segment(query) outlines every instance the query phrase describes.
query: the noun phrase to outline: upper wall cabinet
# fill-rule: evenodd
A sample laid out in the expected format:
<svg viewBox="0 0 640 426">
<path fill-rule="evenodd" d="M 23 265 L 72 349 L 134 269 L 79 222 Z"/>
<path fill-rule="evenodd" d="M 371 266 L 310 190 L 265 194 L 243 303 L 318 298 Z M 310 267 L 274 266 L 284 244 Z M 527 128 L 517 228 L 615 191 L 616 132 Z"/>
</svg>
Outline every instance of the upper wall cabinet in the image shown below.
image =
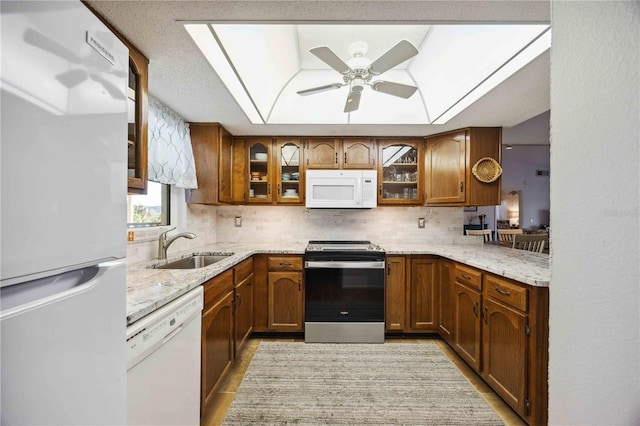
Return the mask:
<svg viewBox="0 0 640 426">
<path fill-rule="evenodd" d="M 146 193 L 147 180 L 148 130 L 148 59 L 125 40 L 123 41 L 129 49 L 129 76 L 128 101 L 128 192 L 142 194 Z"/>
<path fill-rule="evenodd" d="M 307 143 L 306 148 L 306 169 L 376 169 L 376 150 L 375 141 L 370 138 L 346 138 L 342 139 L 324 138 L 310 138 Z"/>
<path fill-rule="evenodd" d="M 495 205 L 500 204 L 501 178 L 489 183 L 482 182 L 472 174 L 472 168 L 479 160 L 488 157 L 501 163 L 501 128 L 467 128 L 426 138 L 425 170 L 426 176 L 426 205 L 455 206 L 472 206 Z"/>
<path fill-rule="evenodd" d="M 420 205 L 424 203 L 423 192 L 423 172 L 422 168 L 423 144 L 423 139 L 405 139 L 377 139 L 379 153 L 380 165 L 378 169 L 378 183 L 379 187 L 378 204 L 401 204 Z"/>
<path fill-rule="evenodd" d="M 280 204 L 301 204 L 304 199 L 304 191 L 303 152 L 303 144 L 300 138 L 277 138 L 275 144 L 275 172 L 277 189 L 276 192 L 277 199 L 275 200 Z"/>
<path fill-rule="evenodd" d="M 148 170 L 148 70 L 149 60 L 110 24 L 88 5 L 84 4 L 124 43 L 129 50 L 129 77 L 127 101 L 128 113 L 128 158 L 127 162 L 128 192 L 136 194 L 146 194 Z"/>
<path fill-rule="evenodd" d="M 232 199 L 233 184 L 232 179 L 233 147 L 231 134 L 217 123 L 190 123 L 190 132 L 198 184 L 198 189 L 185 189 L 186 202 L 198 204 L 213 204 L 230 203 Z"/>
<path fill-rule="evenodd" d="M 271 164 L 272 158 L 272 139 L 269 137 L 258 137 L 256 138 L 248 138 L 245 142 L 245 147 L 247 159 L 246 162 L 249 174 L 247 184 L 248 196 L 246 199 L 248 203 L 271 203 L 273 200 L 272 184 L 274 180 Z"/>
</svg>

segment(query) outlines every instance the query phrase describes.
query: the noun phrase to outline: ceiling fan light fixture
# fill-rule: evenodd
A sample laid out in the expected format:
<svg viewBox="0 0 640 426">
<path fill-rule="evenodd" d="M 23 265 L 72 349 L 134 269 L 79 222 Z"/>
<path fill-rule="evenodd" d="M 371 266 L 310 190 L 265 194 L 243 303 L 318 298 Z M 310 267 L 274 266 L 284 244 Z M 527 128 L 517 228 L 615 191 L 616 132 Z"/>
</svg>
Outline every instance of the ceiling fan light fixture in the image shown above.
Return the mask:
<svg viewBox="0 0 640 426">
<path fill-rule="evenodd" d="M 362 92 L 364 88 L 365 83 L 364 79 L 356 78 L 351 81 L 350 86 L 350 93 L 360 93 Z"/>
</svg>

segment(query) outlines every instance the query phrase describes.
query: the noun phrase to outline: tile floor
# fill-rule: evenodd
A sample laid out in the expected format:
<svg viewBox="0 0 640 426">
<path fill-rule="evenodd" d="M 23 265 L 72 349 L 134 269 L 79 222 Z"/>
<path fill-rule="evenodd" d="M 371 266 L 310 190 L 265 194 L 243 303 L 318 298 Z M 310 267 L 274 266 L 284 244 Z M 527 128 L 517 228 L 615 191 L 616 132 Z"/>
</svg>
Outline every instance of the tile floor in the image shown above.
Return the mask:
<svg viewBox="0 0 640 426">
<path fill-rule="evenodd" d="M 262 338 L 257 337 L 249 339 L 222 383 L 215 397 L 211 408 L 203 420 L 202 426 L 216 426 L 221 424 L 228 409 L 233 400 L 245 373 L 258 346 L 261 341 L 304 341 L 299 338 Z M 445 342 L 439 339 L 402 339 L 395 338 L 387 340 L 391 343 L 417 343 L 435 340 L 444 352 L 465 376 L 494 410 L 500 415 L 507 426 L 527 426 L 524 421 L 499 397 L 495 393 Z"/>
</svg>

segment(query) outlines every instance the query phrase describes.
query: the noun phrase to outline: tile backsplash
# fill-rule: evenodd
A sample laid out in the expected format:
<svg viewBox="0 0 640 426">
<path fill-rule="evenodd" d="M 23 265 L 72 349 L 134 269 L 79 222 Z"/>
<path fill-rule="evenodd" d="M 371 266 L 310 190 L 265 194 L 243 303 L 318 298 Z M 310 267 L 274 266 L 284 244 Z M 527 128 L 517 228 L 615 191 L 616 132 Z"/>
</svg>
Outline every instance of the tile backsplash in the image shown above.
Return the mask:
<svg viewBox="0 0 640 426">
<path fill-rule="evenodd" d="M 455 207 L 430 208 L 426 207 L 381 207 L 365 210 L 333 209 L 308 209 L 304 207 L 268 206 L 221 206 L 216 208 L 217 242 L 249 242 L 253 241 L 300 242 L 316 239 L 332 240 L 330 239 L 370 240 L 375 243 L 404 243 L 408 244 L 433 243 L 467 243 L 462 235 L 463 209 Z M 426 226 L 422 229 L 418 229 L 418 218 L 426 218 Z M 234 219 L 238 216 L 242 218 L 242 227 L 236 227 Z"/>
<path fill-rule="evenodd" d="M 195 233 L 198 237 L 194 240 L 178 239 L 170 246 L 169 253 L 192 249 L 214 243 L 237 242 L 243 243 L 260 242 L 290 242 L 299 243 L 311 240 L 329 240 L 333 239 L 368 240 L 380 244 L 422 244 L 426 243 L 457 244 L 468 244 L 472 242 L 462 235 L 463 209 L 456 207 L 382 207 L 366 210 L 332 209 L 310 209 L 300 206 L 219 206 L 189 205 L 184 213 L 184 225 L 170 234 L 187 231 Z M 127 264 L 157 258 L 157 242 L 159 234 L 168 227 L 160 229 L 150 229 L 136 230 L 135 242 L 127 244 Z M 426 218 L 425 228 L 418 228 L 418 218 Z M 236 227 L 236 216 L 241 218 L 242 226 Z"/>
</svg>

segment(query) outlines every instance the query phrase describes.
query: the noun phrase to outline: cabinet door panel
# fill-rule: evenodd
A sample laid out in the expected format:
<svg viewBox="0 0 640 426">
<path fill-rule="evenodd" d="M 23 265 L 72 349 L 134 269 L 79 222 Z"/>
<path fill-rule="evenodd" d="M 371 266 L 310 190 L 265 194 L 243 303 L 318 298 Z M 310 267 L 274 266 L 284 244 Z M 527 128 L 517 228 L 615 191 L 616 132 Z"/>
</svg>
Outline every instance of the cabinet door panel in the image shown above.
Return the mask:
<svg viewBox="0 0 640 426">
<path fill-rule="evenodd" d="M 234 342 L 235 344 L 234 353 L 237 354 L 246 340 L 252 332 L 253 320 L 253 298 L 254 276 L 252 274 L 235 287 L 235 296 L 234 300 L 235 312 L 234 316 L 235 324 L 235 335 Z"/>
<path fill-rule="evenodd" d="M 268 277 L 268 321 L 269 329 L 277 331 L 303 331 L 303 305 L 302 276 L 302 272 L 269 272 Z"/>
<path fill-rule="evenodd" d="M 378 170 L 378 203 L 395 205 L 402 204 L 411 204 L 420 205 L 424 204 L 423 175 L 423 141 L 419 139 L 378 139 L 378 155 L 380 166 Z"/>
<path fill-rule="evenodd" d="M 353 168 L 356 169 L 373 169 L 376 165 L 376 153 L 375 144 L 372 139 L 343 139 L 343 149 L 342 168 L 347 169 Z"/>
<path fill-rule="evenodd" d="M 218 175 L 219 183 L 218 198 L 220 202 L 227 203 L 231 203 L 233 200 L 233 182 L 232 175 L 233 153 L 233 139 L 230 133 L 220 127 L 220 153 L 218 167 Z"/>
<path fill-rule="evenodd" d="M 311 169 L 317 168 L 320 169 L 324 169 L 339 168 L 340 164 L 338 153 L 339 145 L 339 141 L 336 139 L 321 139 L 315 138 L 309 140 L 307 143 L 306 156 L 306 168 Z"/>
<path fill-rule="evenodd" d="M 454 348 L 462 358 L 466 360 L 476 371 L 480 372 L 481 320 L 480 322 L 481 297 L 479 293 L 470 289 L 456 282 L 454 286 L 456 307 L 454 339 L 455 343 Z"/>
<path fill-rule="evenodd" d="M 391 256 L 386 258 L 386 262 L 387 272 L 385 286 L 385 322 L 387 331 L 404 331 L 405 327 L 405 301 L 406 297 L 405 282 L 405 258 L 402 256 Z"/>
<path fill-rule="evenodd" d="M 527 382 L 526 356 L 528 349 L 526 331 L 527 317 L 523 314 L 493 301 L 485 298 L 482 316 L 485 323 L 483 327 L 483 376 L 489 385 L 503 398 L 522 415 L 526 415 L 524 401 L 526 396 Z"/>
<path fill-rule="evenodd" d="M 427 204 L 464 204 L 465 200 L 466 147 L 467 133 L 462 131 L 427 139 L 427 146 L 426 165 L 427 177 L 426 200 Z"/>
<path fill-rule="evenodd" d="M 453 295 L 452 274 L 453 264 L 443 260 L 439 260 L 438 292 L 438 305 L 440 309 L 439 314 L 440 314 L 438 326 L 441 335 L 447 342 L 451 344 L 453 339 L 454 325 L 454 306 Z"/>
<path fill-rule="evenodd" d="M 233 291 L 228 293 L 202 314 L 202 334 L 201 365 L 202 371 L 201 394 L 201 409 L 204 414 L 214 395 L 220 380 L 232 364 L 234 351 L 233 336 Z"/>
<path fill-rule="evenodd" d="M 248 171 L 247 181 L 248 185 L 246 199 L 248 203 L 270 204 L 273 200 L 273 194 L 272 185 L 274 180 L 272 170 L 270 166 L 272 159 L 272 139 L 263 137 L 261 138 L 251 138 L 246 140 L 245 148 L 247 157 Z"/>
<path fill-rule="evenodd" d="M 437 260 L 433 259 L 412 259 L 411 264 L 410 305 L 409 315 L 410 317 L 410 329 L 418 331 L 436 331 L 435 320 L 435 306 L 436 270 Z"/>
</svg>

